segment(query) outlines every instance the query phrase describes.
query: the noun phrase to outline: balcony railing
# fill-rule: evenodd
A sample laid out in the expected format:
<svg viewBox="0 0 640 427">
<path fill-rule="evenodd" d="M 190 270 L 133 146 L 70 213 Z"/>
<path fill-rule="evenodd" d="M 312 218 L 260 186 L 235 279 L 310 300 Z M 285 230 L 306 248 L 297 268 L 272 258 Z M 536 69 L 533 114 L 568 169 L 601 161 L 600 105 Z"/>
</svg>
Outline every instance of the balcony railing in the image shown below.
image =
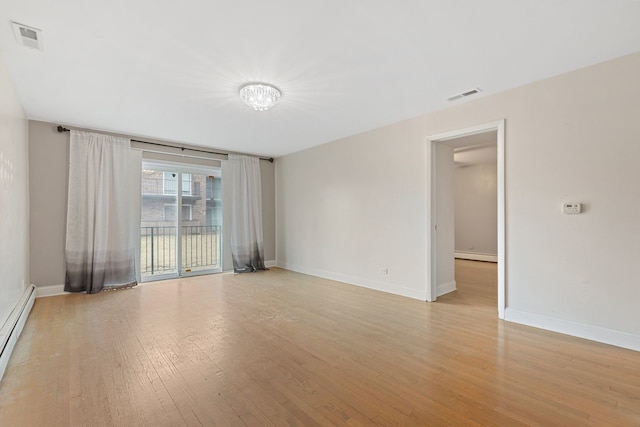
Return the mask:
<svg viewBox="0 0 640 427">
<path fill-rule="evenodd" d="M 186 271 L 216 269 L 221 267 L 219 250 L 221 239 L 221 226 L 197 226 L 187 225 L 181 227 L 181 259 L 182 269 Z M 176 262 L 177 258 L 177 250 L 176 227 L 164 226 L 143 227 L 141 229 L 141 275 L 146 276 L 173 273 L 177 272 Z"/>
</svg>

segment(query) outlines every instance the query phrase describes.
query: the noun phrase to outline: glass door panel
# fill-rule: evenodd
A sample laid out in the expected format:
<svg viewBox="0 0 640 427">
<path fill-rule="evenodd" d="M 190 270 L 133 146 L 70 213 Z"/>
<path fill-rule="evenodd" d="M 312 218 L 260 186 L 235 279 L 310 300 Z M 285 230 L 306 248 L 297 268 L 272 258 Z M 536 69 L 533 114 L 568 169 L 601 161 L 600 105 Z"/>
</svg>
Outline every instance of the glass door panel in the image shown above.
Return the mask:
<svg viewBox="0 0 640 427">
<path fill-rule="evenodd" d="M 142 177 L 141 216 L 141 248 L 140 265 L 141 275 L 143 280 L 153 277 L 177 277 L 177 229 L 178 217 L 177 213 L 178 199 L 175 182 L 178 174 L 147 168 L 143 164 Z"/>
<path fill-rule="evenodd" d="M 182 174 L 182 209 L 181 232 L 181 244 L 182 252 L 181 263 L 184 274 L 221 269 L 221 180 L 219 174 L 208 175 L 200 173 Z M 188 178 L 188 185 L 185 184 L 185 178 Z"/>
</svg>

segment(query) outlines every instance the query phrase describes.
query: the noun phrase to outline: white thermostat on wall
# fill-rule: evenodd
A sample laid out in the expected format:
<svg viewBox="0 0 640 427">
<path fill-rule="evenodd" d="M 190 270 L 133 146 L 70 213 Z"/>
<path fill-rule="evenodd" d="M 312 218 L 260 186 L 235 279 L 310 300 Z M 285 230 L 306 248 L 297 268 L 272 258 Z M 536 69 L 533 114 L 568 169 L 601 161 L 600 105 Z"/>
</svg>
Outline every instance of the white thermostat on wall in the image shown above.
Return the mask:
<svg viewBox="0 0 640 427">
<path fill-rule="evenodd" d="M 566 214 L 577 214 L 581 213 L 582 209 L 582 205 L 581 203 L 569 202 L 565 202 L 563 205 L 563 212 Z"/>
</svg>

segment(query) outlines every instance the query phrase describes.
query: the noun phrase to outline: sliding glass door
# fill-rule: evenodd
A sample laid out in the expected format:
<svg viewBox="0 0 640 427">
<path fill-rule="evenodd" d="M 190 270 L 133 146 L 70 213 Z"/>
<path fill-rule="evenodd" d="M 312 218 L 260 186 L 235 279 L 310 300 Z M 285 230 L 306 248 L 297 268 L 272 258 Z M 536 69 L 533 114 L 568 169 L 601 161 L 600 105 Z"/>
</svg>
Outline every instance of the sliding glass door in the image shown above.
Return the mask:
<svg viewBox="0 0 640 427">
<path fill-rule="evenodd" d="M 154 162 L 143 162 L 142 173 L 141 233 L 140 252 L 141 273 L 143 281 L 214 272 L 221 271 L 222 222 L 221 175 L 219 168 L 194 168 Z"/>
<path fill-rule="evenodd" d="M 181 265 L 183 273 L 190 273 L 221 269 L 221 220 L 222 216 L 221 199 L 221 181 L 220 176 L 192 173 L 194 174 L 183 174 L 183 192 L 186 179 L 189 181 L 190 192 L 184 192 L 182 196 L 182 212 L 180 232 L 181 236 Z"/>
</svg>

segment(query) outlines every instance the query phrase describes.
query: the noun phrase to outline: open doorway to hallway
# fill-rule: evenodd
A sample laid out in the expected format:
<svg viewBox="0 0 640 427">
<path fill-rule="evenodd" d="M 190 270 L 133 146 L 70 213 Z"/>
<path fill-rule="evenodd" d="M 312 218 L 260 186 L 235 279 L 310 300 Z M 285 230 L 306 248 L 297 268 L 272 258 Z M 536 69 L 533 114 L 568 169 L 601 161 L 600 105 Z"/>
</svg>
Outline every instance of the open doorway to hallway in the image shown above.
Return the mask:
<svg viewBox="0 0 640 427">
<path fill-rule="evenodd" d="M 504 120 L 435 136 L 429 139 L 431 175 L 430 193 L 429 244 L 428 250 L 430 263 L 428 294 L 430 301 L 459 289 L 457 281 L 464 285 L 465 293 L 473 283 L 467 271 L 485 272 L 485 278 L 495 275 L 495 279 L 483 283 L 493 283 L 491 295 L 485 295 L 477 301 L 494 301 L 494 308 L 497 304 L 499 317 L 503 319 L 505 303 L 505 270 L 504 171 Z M 483 266 L 477 262 L 489 262 L 497 264 Z"/>
<path fill-rule="evenodd" d="M 496 307 L 497 303 L 497 140 L 497 132 L 492 131 L 450 141 L 458 147 L 453 149 L 454 163 L 453 179 L 454 183 L 454 251 L 455 263 L 454 268 L 456 288 L 452 302 L 467 305 Z"/>
<path fill-rule="evenodd" d="M 497 151 L 496 132 L 475 135 L 477 144 L 471 141 L 466 142 L 475 145 L 465 145 L 454 149 L 453 193 L 454 197 L 454 244 L 455 258 L 479 261 L 497 262 Z M 457 144 L 463 143 L 466 139 L 461 139 Z"/>
<path fill-rule="evenodd" d="M 439 303 L 444 303 L 467 306 L 471 306 L 490 310 L 493 314 L 497 303 L 497 263 L 491 262 L 462 259 L 455 259 L 455 269 L 456 291 L 443 295 L 437 299 Z"/>
</svg>

